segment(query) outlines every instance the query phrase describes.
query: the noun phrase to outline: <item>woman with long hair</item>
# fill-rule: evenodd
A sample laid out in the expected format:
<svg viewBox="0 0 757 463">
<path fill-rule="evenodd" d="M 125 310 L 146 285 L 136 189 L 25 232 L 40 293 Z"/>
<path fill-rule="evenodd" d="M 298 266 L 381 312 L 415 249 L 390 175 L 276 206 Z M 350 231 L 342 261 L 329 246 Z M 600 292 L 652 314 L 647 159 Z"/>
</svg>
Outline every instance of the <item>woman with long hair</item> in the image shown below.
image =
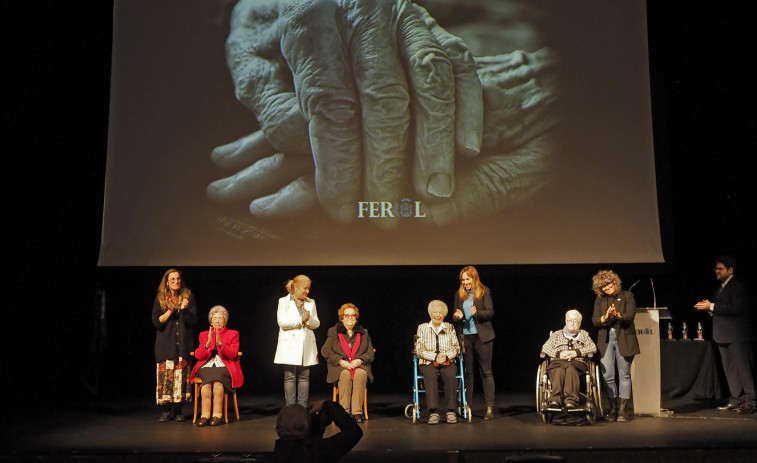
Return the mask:
<svg viewBox="0 0 757 463">
<path fill-rule="evenodd" d="M 191 290 L 185 285 L 180 271 L 172 268 L 165 272 L 158 287 L 157 295 L 153 303 L 152 322 L 156 329 L 155 352 L 157 385 L 156 390 L 156 402 L 163 409 L 158 421 L 163 422 L 171 420 L 184 421 L 182 410 L 183 403 L 191 401 L 189 354 L 192 348 L 193 328 L 197 320 L 197 309 Z"/>
<path fill-rule="evenodd" d="M 484 420 L 489 420 L 493 418 L 495 399 L 495 386 L 492 369 L 493 342 L 495 335 L 491 322 L 494 315 L 493 303 L 490 290 L 482 284 L 477 270 L 472 266 L 466 266 L 459 273 L 460 286 L 455 295 L 453 319 L 458 334 L 463 335 L 464 342 L 463 353 L 465 372 L 466 398 L 468 403 L 471 403 L 474 381 L 474 358 L 481 376 L 484 395 L 484 403 L 485 407 Z"/>
</svg>

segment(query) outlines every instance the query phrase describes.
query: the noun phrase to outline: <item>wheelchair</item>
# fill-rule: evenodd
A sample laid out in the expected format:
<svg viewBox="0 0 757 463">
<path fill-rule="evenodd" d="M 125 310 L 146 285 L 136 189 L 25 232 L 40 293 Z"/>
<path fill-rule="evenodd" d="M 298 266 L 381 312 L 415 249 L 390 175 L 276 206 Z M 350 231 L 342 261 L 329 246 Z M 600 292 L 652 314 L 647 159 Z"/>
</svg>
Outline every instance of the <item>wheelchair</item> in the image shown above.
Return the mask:
<svg viewBox="0 0 757 463">
<path fill-rule="evenodd" d="M 420 394 L 425 393 L 425 389 L 423 386 L 423 377 L 420 373 L 419 368 L 419 356 L 414 352 L 413 355 L 413 402 L 407 405 L 405 409 L 405 416 L 412 419 L 413 424 L 420 419 Z M 457 393 L 457 414 L 465 420 L 472 422 L 472 412 L 470 407 L 467 402 L 465 391 L 466 391 L 463 358 L 463 352 L 461 351 L 456 358 L 456 362 L 458 367 L 456 377 L 458 382 Z"/>
<path fill-rule="evenodd" d="M 537 412 L 545 423 L 551 423 L 555 416 L 584 416 L 591 425 L 595 424 L 597 419 L 603 416 L 599 365 L 594 359 L 592 353 L 584 359 L 588 367 L 583 375 L 585 379 L 582 384 L 579 394 L 580 400 L 579 407 L 574 409 L 559 408 L 549 407 L 548 401 L 552 393 L 551 383 L 547 371 L 550 359 L 543 351 L 540 355 L 542 361 L 537 371 L 536 384 L 536 406 Z"/>
</svg>

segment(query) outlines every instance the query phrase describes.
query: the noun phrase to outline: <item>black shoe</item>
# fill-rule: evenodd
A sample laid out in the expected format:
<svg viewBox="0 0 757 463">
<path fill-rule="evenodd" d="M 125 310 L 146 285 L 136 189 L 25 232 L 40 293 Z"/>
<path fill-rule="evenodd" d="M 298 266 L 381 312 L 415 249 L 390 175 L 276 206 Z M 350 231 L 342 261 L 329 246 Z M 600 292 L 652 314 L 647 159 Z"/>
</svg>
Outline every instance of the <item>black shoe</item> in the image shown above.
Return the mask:
<svg viewBox="0 0 757 463">
<path fill-rule="evenodd" d="M 730 401 L 728 403 L 722 406 L 717 407 L 716 409 L 720 411 L 727 411 L 731 410 L 735 411 L 740 409 L 740 404 Z"/>
<path fill-rule="evenodd" d="M 575 401 L 571 400 L 566 400 L 565 403 L 566 407 L 570 410 L 579 408 L 578 404 Z"/>
<path fill-rule="evenodd" d="M 209 422 L 209 425 L 212 426 L 217 426 L 223 424 L 223 420 L 222 417 L 212 417 Z"/>
<path fill-rule="evenodd" d="M 548 408 L 553 409 L 561 409 L 562 407 L 560 403 L 558 401 L 554 400 L 550 400 L 548 403 Z"/>
<path fill-rule="evenodd" d="M 355 414 L 357 415 L 353 415 L 353 419 L 354 419 L 356 423 L 363 423 L 364 421 L 363 415 L 361 414 Z"/>
<path fill-rule="evenodd" d="M 173 419 L 173 413 L 170 411 L 164 411 L 157 420 L 162 423 L 165 422 L 169 421 Z"/>
<path fill-rule="evenodd" d="M 184 422 L 186 419 L 183 414 L 180 413 L 175 415 L 174 420 L 177 422 Z"/>
<path fill-rule="evenodd" d="M 609 399 L 610 408 L 607 412 L 604 417 L 606 421 L 610 421 L 612 422 L 617 421 L 618 415 L 618 403 L 620 399 L 616 398 Z"/>
<path fill-rule="evenodd" d="M 742 403 L 738 410 L 739 415 L 740 414 L 750 414 L 754 413 L 756 409 L 755 407 L 755 403 L 753 402 L 745 402 L 743 403 Z"/>
<path fill-rule="evenodd" d="M 483 418 L 485 422 L 493 419 L 493 406 L 486 406 L 486 410 Z"/>
</svg>

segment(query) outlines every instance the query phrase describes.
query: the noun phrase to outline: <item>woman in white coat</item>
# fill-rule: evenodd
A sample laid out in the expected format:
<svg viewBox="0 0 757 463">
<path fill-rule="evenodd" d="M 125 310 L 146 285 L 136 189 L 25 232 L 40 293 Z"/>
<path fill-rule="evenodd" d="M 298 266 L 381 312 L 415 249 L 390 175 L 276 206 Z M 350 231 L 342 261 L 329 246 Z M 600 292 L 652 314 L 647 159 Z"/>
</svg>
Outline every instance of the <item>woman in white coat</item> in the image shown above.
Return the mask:
<svg viewBox="0 0 757 463">
<path fill-rule="evenodd" d="M 317 364 L 318 360 L 317 356 L 318 352 L 313 330 L 320 326 L 315 301 L 308 297 L 312 281 L 305 275 L 299 275 L 286 283 L 288 295 L 280 298 L 278 303 L 277 318 L 279 329 L 278 343 L 273 363 L 284 365 L 284 389 L 286 405 L 298 403 L 306 408 L 308 404 L 310 366 Z"/>
</svg>

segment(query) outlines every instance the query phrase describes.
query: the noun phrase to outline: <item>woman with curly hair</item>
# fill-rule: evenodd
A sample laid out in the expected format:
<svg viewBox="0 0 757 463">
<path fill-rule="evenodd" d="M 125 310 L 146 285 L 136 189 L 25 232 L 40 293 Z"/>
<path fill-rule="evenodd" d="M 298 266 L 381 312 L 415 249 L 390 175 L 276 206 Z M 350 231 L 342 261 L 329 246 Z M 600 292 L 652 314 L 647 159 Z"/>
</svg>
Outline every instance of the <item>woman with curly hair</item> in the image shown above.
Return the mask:
<svg viewBox="0 0 757 463">
<path fill-rule="evenodd" d="M 628 412 L 628 402 L 631 396 L 631 364 L 635 355 L 640 353 L 634 322 L 636 306 L 635 299 L 631 292 L 622 290 L 620 277 L 612 270 L 601 270 L 592 277 L 592 288 L 596 295 L 592 320 L 598 331 L 598 347 L 601 357 L 601 365 L 602 375 L 607 388 L 610 407 L 607 417 L 610 421 L 627 421 L 632 417 Z M 616 384 L 616 365 L 618 381 Z"/>
<path fill-rule="evenodd" d="M 160 423 L 171 420 L 183 421 L 182 407 L 184 402 L 191 401 L 189 355 L 192 348 L 193 327 L 197 320 L 197 310 L 194 298 L 190 290 L 183 282 L 181 271 L 172 268 L 165 272 L 159 285 L 152 312 L 152 322 L 157 331 L 155 344 L 156 374 L 157 378 L 156 401 L 163 411 L 159 419 Z"/>
</svg>

